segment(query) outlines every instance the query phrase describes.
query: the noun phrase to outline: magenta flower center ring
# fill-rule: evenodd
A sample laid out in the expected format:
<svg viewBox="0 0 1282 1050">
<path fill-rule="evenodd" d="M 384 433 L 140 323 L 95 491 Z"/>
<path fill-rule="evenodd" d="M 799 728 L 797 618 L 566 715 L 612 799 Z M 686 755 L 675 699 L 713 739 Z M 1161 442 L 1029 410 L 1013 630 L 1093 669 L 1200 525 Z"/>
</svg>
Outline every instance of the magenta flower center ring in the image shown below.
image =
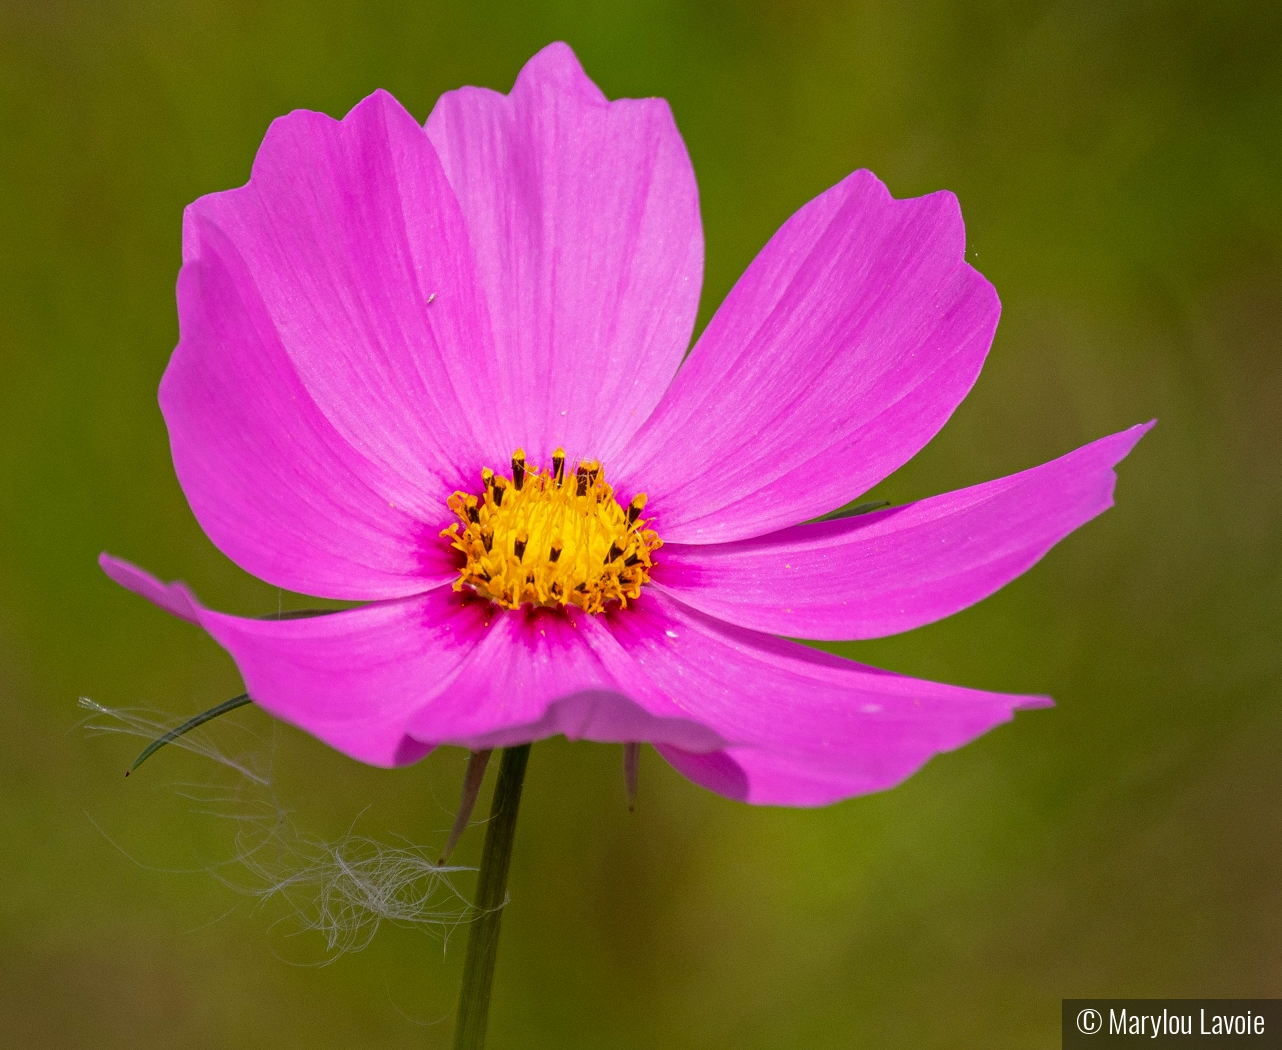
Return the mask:
<svg viewBox="0 0 1282 1050">
<path fill-rule="evenodd" d="M 522 449 L 513 453 L 511 478 L 482 469 L 482 489 L 477 495 L 456 490 L 449 499 L 449 508 L 460 518 L 441 532 L 465 559 L 452 588 L 457 592 L 469 590 L 510 610 L 525 605 L 559 606 L 574 605 L 594 615 L 638 597 L 654 565 L 651 555 L 663 543 L 640 516 L 648 499 L 643 492 L 632 499 L 625 510 L 615 498 L 599 461 L 583 460 L 567 480 L 565 453 L 560 447 L 554 452 L 550 469 L 530 471 Z"/>
</svg>

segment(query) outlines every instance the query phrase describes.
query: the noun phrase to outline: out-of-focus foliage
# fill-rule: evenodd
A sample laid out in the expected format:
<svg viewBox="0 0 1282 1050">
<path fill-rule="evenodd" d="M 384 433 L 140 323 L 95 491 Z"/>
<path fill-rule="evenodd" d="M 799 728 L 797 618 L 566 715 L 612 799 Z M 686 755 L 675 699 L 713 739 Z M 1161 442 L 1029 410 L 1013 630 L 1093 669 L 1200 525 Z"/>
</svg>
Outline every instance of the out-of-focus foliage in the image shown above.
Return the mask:
<svg viewBox="0 0 1282 1050">
<path fill-rule="evenodd" d="M 698 169 L 708 238 L 704 321 L 776 225 L 855 166 L 872 167 L 899 197 L 952 188 L 967 218 L 970 258 L 1000 289 L 1005 312 L 987 370 L 950 425 L 919 459 L 871 494 L 898 502 L 1017 470 L 1154 415 L 1161 423 L 1122 466 L 1117 505 L 1001 594 L 939 626 L 841 651 L 901 671 L 990 688 L 1053 693 L 1058 709 L 1023 716 L 888 793 L 809 813 L 750 809 L 700 792 L 645 752 L 637 812 L 624 808 L 620 749 L 550 742 L 533 751 L 490 1031 L 495 1048 L 1058 1047 L 1059 998 L 1080 995 L 1282 995 L 1282 717 L 1278 612 L 1282 605 L 1282 134 L 1282 8 L 1272 2 L 977 2 L 528 4 L 8 0 L 0 30 L 0 1030 L 15 1047 L 308 1048 L 448 1046 L 463 942 L 385 926 L 368 949 L 326 967 L 322 935 L 289 936 L 288 912 L 229 890 L 236 826 L 198 799 L 229 798 L 232 817 L 280 805 L 308 842 L 353 835 L 440 847 L 464 766 L 457 752 L 394 773 L 363 768 L 249 708 L 207 728 L 220 750 L 273 760 L 271 799 L 241 797 L 236 775 L 203 757 L 168 747 L 125 781 L 137 741 L 78 731 L 76 697 L 188 716 L 242 691 L 232 664 L 210 640 L 107 582 L 93 560 L 103 548 L 190 583 L 211 604 L 248 615 L 301 603 L 239 573 L 201 535 L 175 482 L 154 391 L 177 334 L 173 297 L 183 205 L 201 194 L 242 183 L 269 119 L 298 106 L 341 114 L 374 88 L 388 88 L 422 120 L 439 92 L 467 82 L 507 89 L 523 61 L 550 39 L 566 38 L 608 95 L 666 95 Z M 455 859 L 474 864 L 481 834 L 472 831 Z"/>
</svg>

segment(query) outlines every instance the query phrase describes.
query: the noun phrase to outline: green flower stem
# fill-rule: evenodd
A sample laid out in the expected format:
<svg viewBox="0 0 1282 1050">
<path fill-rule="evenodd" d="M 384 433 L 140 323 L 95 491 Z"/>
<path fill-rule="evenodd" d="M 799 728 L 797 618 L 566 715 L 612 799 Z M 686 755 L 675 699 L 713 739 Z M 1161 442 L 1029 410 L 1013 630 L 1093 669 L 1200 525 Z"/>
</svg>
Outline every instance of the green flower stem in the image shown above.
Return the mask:
<svg viewBox="0 0 1282 1050">
<path fill-rule="evenodd" d="M 454 1050 L 480 1050 L 484 1046 L 503 907 L 506 902 L 506 886 L 524 777 L 531 745 L 504 748 L 487 827 L 478 881 L 474 916 L 470 929 L 455 1030 Z"/>
</svg>

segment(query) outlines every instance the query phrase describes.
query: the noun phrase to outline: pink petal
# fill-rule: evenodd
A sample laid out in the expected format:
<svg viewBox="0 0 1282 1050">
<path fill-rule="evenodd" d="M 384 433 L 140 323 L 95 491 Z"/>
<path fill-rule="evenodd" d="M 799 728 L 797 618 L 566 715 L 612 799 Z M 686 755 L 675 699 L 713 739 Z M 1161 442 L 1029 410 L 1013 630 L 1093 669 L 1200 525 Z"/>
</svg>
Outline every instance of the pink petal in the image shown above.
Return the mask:
<svg viewBox="0 0 1282 1050">
<path fill-rule="evenodd" d="M 654 582 L 696 609 L 743 627 L 795 637 L 833 640 L 871 638 L 900 632 L 946 617 L 983 599 L 1031 567 L 1062 538 L 1112 505 L 1116 475 L 1113 469 L 1153 424 L 1147 423 L 1091 443 L 1063 457 L 1015 475 L 903 506 L 842 520 L 797 526 L 762 538 L 721 545 L 666 545 Z"/>
<path fill-rule="evenodd" d="M 754 803 L 813 806 L 892 787 L 920 768 L 933 754 L 957 748 L 1011 718 L 1013 710 L 1050 705 L 1049 698 L 991 693 L 903 677 L 845 660 L 791 642 L 726 624 L 685 606 L 664 593 L 651 591 L 611 623 L 616 637 L 656 685 L 731 745 L 719 751 L 696 755 L 678 746 L 660 745 L 659 752 L 685 776 L 722 795 Z"/>
<path fill-rule="evenodd" d="M 160 391 L 177 472 L 195 514 L 215 544 L 246 570 L 281 587 L 332 597 L 373 598 L 411 594 L 454 571 L 436 535 L 451 516 L 443 503 L 453 489 L 474 479 L 482 463 L 511 450 L 486 446 L 469 421 L 481 420 L 490 351 L 488 317 L 476 283 L 461 215 L 426 134 L 390 96 L 377 92 L 340 121 L 301 110 L 274 122 L 260 149 L 249 185 L 200 199 L 186 211 L 183 266 L 178 289 L 181 336 Z"/>
<path fill-rule="evenodd" d="M 430 700 L 478 643 L 483 611 L 461 600 L 446 586 L 411 598 L 378 603 L 328 615 L 278 621 L 237 618 L 203 608 L 182 583 L 162 584 L 139 568 L 104 554 L 99 562 L 111 578 L 169 611 L 202 626 L 232 655 L 253 701 L 271 714 L 296 725 L 353 758 L 378 766 L 402 765 L 419 759 L 431 749 L 406 735 L 405 727 L 412 714 Z M 174 599 L 181 594 L 185 607 Z"/>
<path fill-rule="evenodd" d="M 497 610 L 486 620 L 483 639 L 440 696 L 417 714 L 407 731 L 429 744 L 449 743 L 476 749 L 508 746 L 563 733 L 567 738 L 609 742 L 649 741 L 669 743 L 697 752 L 724 746 L 724 741 L 657 689 L 618 644 L 602 617 L 589 615 L 571 607 L 563 610 L 529 609 L 507 612 Z"/>
<path fill-rule="evenodd" d="M 658 531 L 668 542 L 711 543 L 762 535 L 829 511 L 855 498 L 912 457 L 939 430 L 975 382 L 993 336 L 1001 307 L 991 284 L 963 261 L 965 236 L 957 201 L 947 192 L 897 202 L 871 173 L 860 170 L 793 214 L 768 243 L 723 303 L 655 412 L 620 458 L 617 487 L 623 492 L 648 491 Z"/>
<path fill-rule="evenodd" d="M 203 608 L 183 583 L 163 584 L 139 568 L 104 554 L 99 562 L 110 577 L 176 615 L 202 626 L 233 656 L 250 695 L 259 706 L 362 762 L 388 767 L 415 761 L 440 743 L 479 749 L 532 741 L 560 733 L 572 739 L 623 742 L 643 740 L 671 743 L 695 752 L 724 746 L 724 741 L 659 692 L 616 643 L 601 618 L 546 610 L 506 612 L 442 586 L 414 597 L 317 617 L 272 621 L 234 617 Z"/>
<path fill-rule="evenodd" d="M 571 454 L 609 461 L 653 410 L 688 347 L 701 290 L 703 246 L 696 185 L 689 158 L 665 100 L 656 99 L 608 101 L 584 73 L 569 46 L 554 43 L 529 60 L 508 96 L 470 86 L 441 96 L 426 126 L 463 209 L 489 307 L 500 376 L 492 407 L 508 453 L 522 445 L 534 462 L 545 462 L 559 443 Z"/>
<path fill-rule="evenodd" d="M 164 584 L 139 567 L 103 552 L 99 558 L 99 565 L 107 576 L 123 587 L 139 595 L 178 618 L 199 625 L 202 608 L 190 589 L 180 581 Z"/>
</svg>

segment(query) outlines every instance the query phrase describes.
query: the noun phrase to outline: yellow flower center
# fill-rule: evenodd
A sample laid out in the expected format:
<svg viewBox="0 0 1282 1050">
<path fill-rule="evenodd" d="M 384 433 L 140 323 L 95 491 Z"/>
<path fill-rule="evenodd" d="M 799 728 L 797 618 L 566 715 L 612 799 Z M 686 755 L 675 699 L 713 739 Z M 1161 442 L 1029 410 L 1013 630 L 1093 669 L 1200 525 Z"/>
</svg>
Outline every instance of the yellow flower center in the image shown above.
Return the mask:
<svg viewBox="0 0 1282 1050">
<path fill-rule="evenodd" d="M 467 559 L 453 585 L 455 592 L 467 588 L 509 610 L 525 605 L 575 605 L 590 613 L 599 613 L 615 602 L 625 608 L 629 599 L 636 599 L 654 564 L 651 555 L 663 542 L 640 515 L 646 504 L 646 494 L 638 494 L 625 509 L 617 501 L 598 461 L 584 460 L 567 480 L 564 449 L 556 449 L 550 470 L 529 471 L 523 450 L 513 454 L 511 478 L 482 470 L 483 491 L 479 495 L 457 491 L 447 503 L 460 520 L 441 531 Z"/>
</svg>

